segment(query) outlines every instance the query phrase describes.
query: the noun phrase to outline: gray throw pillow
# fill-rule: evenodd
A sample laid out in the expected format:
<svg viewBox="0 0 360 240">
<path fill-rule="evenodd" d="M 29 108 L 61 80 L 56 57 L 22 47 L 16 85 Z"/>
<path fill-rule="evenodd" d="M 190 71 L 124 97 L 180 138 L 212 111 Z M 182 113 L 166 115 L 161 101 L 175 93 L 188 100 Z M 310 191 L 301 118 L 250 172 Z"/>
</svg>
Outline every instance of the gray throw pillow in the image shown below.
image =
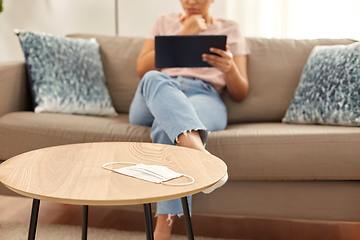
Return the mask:
<svg viewBox="0 0 360 240">
<path fill-rule="evenodd" d="M 295 92 L 293 99 L 282 121 L 286 123 L 315 124 L 354 126 L 360 126 L 360 43 L 356 42 L 348 45 L 320 46 L 316 46 L 312 51 L 303 70 L 300 81 Z"/>
<path fill-rule="evenodd" d="M 88 40 L 67 38 L 44 33 L 19 30 L 14 30 L 18 36 L 25 56 L 25 60 L 32 94 L 34 111 L 37 113 L 46 112 L 76 114 L 96 115 L 103 116 L 116 116 L 117 114 L 114 108 L 107 88 L 105 84 L 105 78 L 99 50 L 99 45 L 95 39 Z"/>
</svg>

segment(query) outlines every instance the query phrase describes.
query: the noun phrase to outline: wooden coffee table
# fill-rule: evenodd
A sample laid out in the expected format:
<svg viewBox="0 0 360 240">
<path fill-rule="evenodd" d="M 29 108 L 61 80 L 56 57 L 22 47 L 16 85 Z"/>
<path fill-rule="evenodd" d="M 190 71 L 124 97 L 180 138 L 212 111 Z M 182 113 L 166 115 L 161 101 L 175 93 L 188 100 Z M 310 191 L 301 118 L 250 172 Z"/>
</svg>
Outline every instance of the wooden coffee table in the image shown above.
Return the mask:
<svg viewBox="0 0 360 240">
<path fill-rule="evenodd" d="M 153 227 L 151 213 L 151 203 L 178 198 L 182 199 L 187 230 L 189 239 L 193 239 L 189 210 L 186 196 L 194 194 L 206 189 L 218 182 L 227 173 L 227 166 L 223 161 L 212 155 L 199 151 L 187 148 L 160 144 L 146 143 L 111 142 L 107 143 L 90 143 L 66 145 L 41 149 L 25 153 L 11 158 L 0 165 L 0 181 L 12 191 L 34 199 L 32 209 L 28 239 L 35 239 L 40 200 L 69 204 L 84 205 L 82 239 L 87 239 L 88 205 L 122 205 L 143 204 L 145 213 L 145 223 L 147 239 L 153 239 Z M 106 170 L 101 166 L 110 162 L 131 162 L 166 166 L 176 172 L 191 176 L 196 180 L 193 184 L 185 186 L 171 186 L 153 183 Z M 184 177 L 172 180 L 173 183 L 184 183 L 190 181 Z M 120 164 L 117 168 L 125 166 Z"/>
</svg>

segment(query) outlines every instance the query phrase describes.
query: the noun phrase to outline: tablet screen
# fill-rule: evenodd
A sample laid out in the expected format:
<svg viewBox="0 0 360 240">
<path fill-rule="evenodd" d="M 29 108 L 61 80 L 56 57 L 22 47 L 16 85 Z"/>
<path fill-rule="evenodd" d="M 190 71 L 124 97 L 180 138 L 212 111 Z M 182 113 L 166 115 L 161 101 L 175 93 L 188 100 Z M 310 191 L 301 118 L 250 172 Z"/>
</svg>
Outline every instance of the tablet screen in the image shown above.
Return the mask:
<svg viewBox="0 0 360 240">
<path fill-rule="evenodd" d="M 155 67 L 158 68 L 190 67 L 213 67 L 206 62 L 202 61 L 202 53 L 208 53 L 213 54 L 208 50 L 212 47 L 221 49 L 225 50 L 226 46 L 227 35 L 176 35 L 174 36 L 155 36 Z"/>
</svg>

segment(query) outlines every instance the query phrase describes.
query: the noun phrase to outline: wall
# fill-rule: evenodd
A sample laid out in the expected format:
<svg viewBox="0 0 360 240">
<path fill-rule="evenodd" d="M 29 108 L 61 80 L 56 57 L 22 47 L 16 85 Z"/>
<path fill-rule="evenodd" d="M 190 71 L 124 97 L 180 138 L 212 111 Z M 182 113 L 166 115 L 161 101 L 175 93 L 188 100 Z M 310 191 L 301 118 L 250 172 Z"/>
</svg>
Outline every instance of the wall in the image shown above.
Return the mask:
<svg viewBox="0 0 360 240">
<path fill-rule="evenodd" d="M 245 36 L 250 37 L 281 38 L 310 39 L 321 38 L 348 38 L 360 40 L 360 0 L 287 0 L 226 0 L 227 7 L 226 12 L 227 18 L 238 22 Z"/>
<path fill-rule="evenodd" d="M 0 62 L 11 61 L 16 61 L 25 59 L 24 58 L 17 38 L 12 29 L 21 29 L 45 32 L 57 35 L 64 36 L 70 33 L 89 33 L 98 34 L 115 35 L 115 0 L 14 0 L 3 0 L 3 6 L 4 10 L 0 15 Z M 124 36 L 145 36 L 150 27 L 159 13 L 168 12 L 180 12 L 182 8 L 179 0 L 118 0 L 119 30 L 119 35 Z M 211 13 L 215 16 L 223 18 L 226 14 L 225 0 L 216 0 L 211 8 Z"/>
</svg>

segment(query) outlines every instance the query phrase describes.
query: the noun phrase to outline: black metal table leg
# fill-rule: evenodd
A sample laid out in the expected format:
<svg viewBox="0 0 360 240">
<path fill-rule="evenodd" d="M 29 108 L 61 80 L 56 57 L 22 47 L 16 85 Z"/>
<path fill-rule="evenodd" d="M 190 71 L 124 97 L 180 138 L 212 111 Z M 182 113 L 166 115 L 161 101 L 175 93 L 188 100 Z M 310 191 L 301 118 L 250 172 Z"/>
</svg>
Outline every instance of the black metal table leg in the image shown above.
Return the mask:
<svg viewBox="0 0 360 240">
<path fill-rule="evenodd" d="M 153 227 L 152 218 L 151 205 L 149 202 L 148 204 L 144 204 L 145 221 L 146 239 L 149 240 L 154 240 Z"/>
<path fill-rule="evenodd" d="M 192 227 L 190 215 L 189 208 L 188 204 L 187 197 L 182 197 L 184 198 L 181 198 L 183 210 L 185 219 L 187 234 L 189 240 L 194 240 L 194 237 Z"/>
<path fill-rule="evenodd" d="M 86 240 L 87 238 L 88 222 L 88 205 L 84 205 L 83 207 L 83 211 L 82 228 L 82 240 Z"/>
<path fill-rule="evenodd" d="M 37 224 L 39 210 L 40 200 L 36 199 L 33 199 L 32 209 L 30 223 L 29 229 L 28 240 L 33 240 L 35 239 Z"/>
</svg>

